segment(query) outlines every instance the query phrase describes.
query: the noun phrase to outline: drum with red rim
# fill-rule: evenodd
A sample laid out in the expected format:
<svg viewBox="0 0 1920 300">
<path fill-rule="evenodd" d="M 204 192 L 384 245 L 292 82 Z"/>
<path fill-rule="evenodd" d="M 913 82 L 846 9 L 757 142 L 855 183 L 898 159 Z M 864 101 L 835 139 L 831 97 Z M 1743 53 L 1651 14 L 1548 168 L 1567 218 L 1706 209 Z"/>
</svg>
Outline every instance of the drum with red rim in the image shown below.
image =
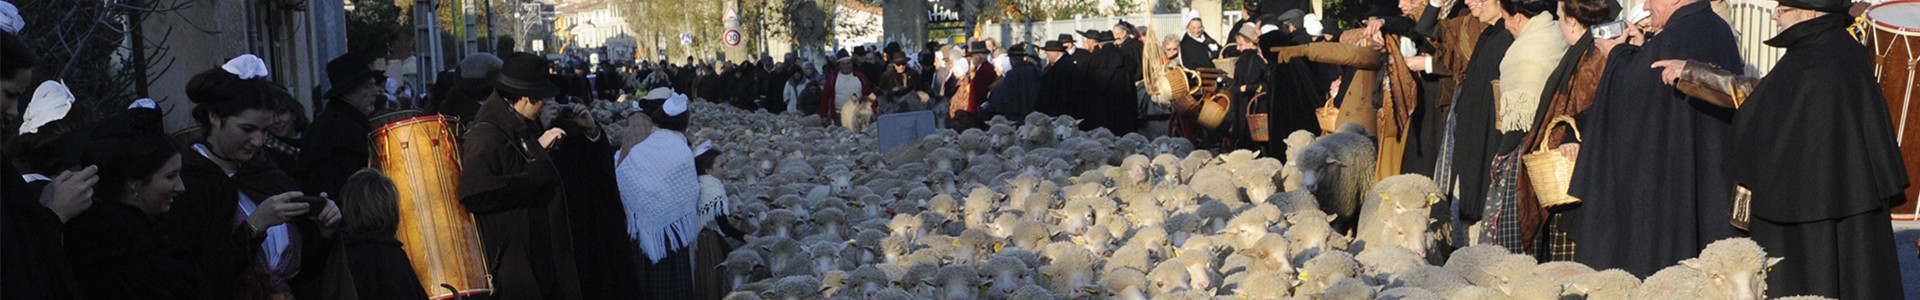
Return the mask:
<svg viewBox="0 0 1920 300">
<path fill-rule="evenodd" d="M 490 294 L 490 285 L 483 244 L 475 226 L 473 216 L 458 202 L 457 191 L 460 168 L 458 145 L 453 128 L 444 116 L 436 115 L 421 116 L 418 112 L 405 111 L 373 118 L 379 124 L 386 124 L 371 133 L 376 167 L 393 180 L 399 193 L 400 218 L 396 238 L 401 241 L 421 284 L 436 299 L 456 299 L 455 291 L 461 296 Z"/>
<path fill-rule="evenodd" d="M 1920 77 L 1920 43 L 1920 1 L 1909 0 L 1882 3 L 1871 7 L 1863 15 L 1873 29 L 1866 37 L 1867 45 L 1871 46 L 1876 64 L 1876 73 L 1887 101 L 1911 184 L 1906 191 L 1907 201 L 1895 208 L 1892 214 L 1895 219 L 1912 220 L 1920 216 L 1920 207 L 1913 197 L 1920 196 L 1920 145 L 1905 143 L 1907 137 L 1920 138 L 1920 102 Z"/>
</svg>

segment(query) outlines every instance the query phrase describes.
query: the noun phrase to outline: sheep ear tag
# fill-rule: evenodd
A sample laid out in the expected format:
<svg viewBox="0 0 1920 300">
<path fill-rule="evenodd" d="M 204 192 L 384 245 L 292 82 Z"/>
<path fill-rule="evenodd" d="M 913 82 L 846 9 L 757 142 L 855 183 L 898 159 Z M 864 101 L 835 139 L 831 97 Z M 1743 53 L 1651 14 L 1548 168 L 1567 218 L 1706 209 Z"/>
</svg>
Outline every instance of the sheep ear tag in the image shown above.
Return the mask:
<svg viewBox="0 0 1920 300">
<path fill-rule="evenodd" d="M 958 247 L 960 246 L 960 242 L 959 239 L 954 239 L 952 243 L 952 244 L 954 247 Z"/>
<path fill-rule="evenodd" d="M 1309 281 L 1310 276 L 1309 275 L 1308 271 L 1305 269 L 1301 269 L 1296 279 L 1301 282 L 1304 282 Z"/>
<path fill-rule="evenodd" d="M 995 252 L 999 252 L 1003 249 L 1004 243 L 1005 242 L 995 242 L 992 246 L 993 251 Z"/>
<path fill-rule="evenodd" d="M 1440 198 L 1438 194 L 1432 193 L 1429 193 L 1426 195 L 1428 206 L 1436 205 Z"/>
</svg>

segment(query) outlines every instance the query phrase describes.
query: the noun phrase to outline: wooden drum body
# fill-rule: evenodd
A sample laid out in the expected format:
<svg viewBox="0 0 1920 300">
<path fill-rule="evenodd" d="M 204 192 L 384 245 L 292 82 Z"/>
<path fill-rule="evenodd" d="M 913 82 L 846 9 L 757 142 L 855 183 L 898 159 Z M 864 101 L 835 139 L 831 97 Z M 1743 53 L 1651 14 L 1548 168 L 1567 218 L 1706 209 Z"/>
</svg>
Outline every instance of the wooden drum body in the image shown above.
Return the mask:
<svg viewBox="0 0 1920 300">
<path fill-rule="evenodd" d="M 1901 220 L 1912 220 L 1920 217 L 1920 207 L 1916 207 L 1915 197 L 1920 195 L 1920 145 L 1905 143 L 1906 136 L 1920 138 L 1920 66 L 1920 17 L 1920 1 L 1894 1 L 1873 6 L 1864 15 L 1873 29 L 1867 37 L 1867 45 L 1873 48 L 1876 65 L 1876 75 L 1880 81 L 1900 146 L 1910 184 L 1906 191 L 1906 201 L 1891 211 L 1893 218 Z"/>
<path fill-rule="evenodd" d="M 417 117 L 396 112 L 401 116 L 387 115 L 375 120 L 400 119 L 374 130 L 372 143 L 378 168 L 393 180 L 398 188 L 400 216 L 396 238 L 402 242 L 423 287 L 440 300 L 454 297 L 441 284 L 450 285 L 464 295 L 490 294 L 490 286 L 483 245 L 475 226 L 473 217 L 459 202 L 457 191 L 460 168 L 455 132 L 444 117 L 437 115 Z"/>
</svg>

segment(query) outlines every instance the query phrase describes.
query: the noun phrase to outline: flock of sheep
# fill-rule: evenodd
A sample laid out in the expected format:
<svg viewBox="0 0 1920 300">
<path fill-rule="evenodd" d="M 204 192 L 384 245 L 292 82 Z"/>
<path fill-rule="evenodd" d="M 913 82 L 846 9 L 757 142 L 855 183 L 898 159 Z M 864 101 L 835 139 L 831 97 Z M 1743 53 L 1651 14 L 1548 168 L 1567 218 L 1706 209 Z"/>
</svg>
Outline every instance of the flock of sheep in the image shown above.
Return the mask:
<svg viewBox="0 0 1920 300">
<path fill-rule="evenodd" d="M 826 125 L 819 118 L 745 111 L 703 102 L 695 104 L 690 140 L 709 140 L 730 151 L 728 189 L 737 203 L 731 223 L 753 233 L 755 239 L 731 252 L 717 271 L 726 274 L 731 299 L 1564 299 L 1763 299 L 1768 266 L 1777 262 L 1750 240 L 1739 238 L 1712 243 L 1698 256 L 1642 279 L 1619 270 L 1596 270 L 1571 262 L 1538 263 L 1534 257 L 1487 245 L 1464 247 L 1439 258 L 1449 221 L 1429 217 L 1442 192 L 1432 180 L 1420 175 L 1397 175 L 1373 182 L 1373 139 L 1352 127 L 1319 138 L 1302 131 L 1287 137 L 1289 163 L 1243 151 L 1216 155 L 1179 139 L 1076 130 L 1078 120 L 1033 114 L 1018 123 L 996 117 L 987 130 L 945 131 L 881 152 L 872 135 Z"/>
</svg>

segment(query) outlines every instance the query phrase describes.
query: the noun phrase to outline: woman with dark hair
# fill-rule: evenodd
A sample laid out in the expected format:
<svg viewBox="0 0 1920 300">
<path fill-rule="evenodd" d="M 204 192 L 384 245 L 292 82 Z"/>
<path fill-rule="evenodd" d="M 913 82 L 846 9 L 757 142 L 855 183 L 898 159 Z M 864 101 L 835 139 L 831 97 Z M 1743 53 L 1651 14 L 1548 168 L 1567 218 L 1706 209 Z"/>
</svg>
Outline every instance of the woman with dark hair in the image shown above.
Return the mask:
<svg viewBox="0 0 1920 300">
<path fill-rule="evenodd" d="M 93 207 L 70 221 L 65 241 L 78 291 L 87 299 L 205 299 L 210 297 L 200 273 L 190 264 L 171 256 L 177 245 L 163 229 L 161 218 L 169 212 L 176 196 L 186 190 L 181 175 L 182 155 L 171 139 L 160 131 L 162 115 L 149 101 L 141 101 L 133 108 L 101 124 L 93 133 L 79 154 L 81 163 L 98 166 L 100 180 L 95 190 Z"/>
<path fill-rule="evenodd" d="M 345 223 L 342 229 L 341 242 L 348 272 L 358 299 L 424 299 L 428 296 L 420 283 L 401 242 L 394 237 L 399 223 L 399 195 L 393 181 L 375 169 L 363 168 L 345 180 L 341 192 L 342 212 Z M 344 271 L 329 268 L 330 272 Z"/>
<path fill-rule="evenodd" d="M 705 221 L 697 210 L 700 194 L 694 156 L 684 133 L 688 125 L 688 97 L 661 87 L 649 92 L 640 103 L 656 127 L 643 139 L 622 140 L 624 147 L 616 156 L 616 172 L 623 206 L 627 214 L 626 231 L 637 249 L 640 294 L 659 299 L 694 299 L 694 259 L 691 247 Z"/>
<path fill-rule="evenodd" d="M 1541 53 L 1564 53 L 1568 46 L 1549 12 L 1554 9 L 1554 2 L 1549 0 L 1500 0 L 1498 7 L 1488 12 L 1504 12 L 1504 22 L 1492 29 L 1509 31 L 1515 38 L 1498 66 L 1497 81 L 1491 83 L 1494 107 L 1494 113 L 1486 142 L 1488 160 L 1476 163 L 1487 164 L 1489 170 L 1483 199 L 1478 206 L 1463 205 L 1461 209 L 1481 212 L 1479 242 L 1499 245 L 1515 253 L 1530 253 L 1533 234 L 1545 216 L 1541 214 L 1531 214 L 1523 212 L 1539 206 L 1538 202 L 1525 202 L 1533 199 L 1520 197 L 1521 186 L 1531 184 L 1519 180 L 1522 169 L 1521 156 L 1531 150 L 1522 147 L 1531 127 L 1540 119 L 1539 108 L 1544 92 L 1558 89 L 1546 89 L 1546 79 L 1558 63 L 1558 59 Z"/>
<path fill-rule="evenodd" d="M 218 68 L 203 72 L 191 78 L 186 88 L 188 98 L 196 104 L 192 111 L 193 118 L 206 132 L 205 138 L 184 148 L 182 176 L 186 184 L 193 187 L 185 192 L 175 207 L 177 221 L 174 236 L 181 239 L 186 247 L 182 253 L 205 276 L 215 299 L 265 299 L 292 295 L 292 280 L 301 273 L 301 265 L 318 265 L 323 262 L 331 229 L 340 219 L 338 208 L 329 199 L 319 203 L 324 207 L 312 207 L 304 201 L 297 182 L 261 155 L 275 112 L 279 111 L 283 90 L 272 87 L 265 77 L 265 66 L 256 56 L 243 55 Z M 318 278 L 318 272 L 310 272 L 311 278 Z"/>
<path fill-rule="evenodd" d="M 1538 150 L 1542 143 L 1550 143 L 1571 161 L 1578 153 L 1579 142 L 1571 137 L 1572 129 L 1565 126 L 1551 126 L 1552 119 L 1559 116 L 1571 116 L 1577 124 L 1584 120 L 1584 111 L 1592 102 L 1600 78 L 1604 71 L 1608 54 L 1594 45 L 1595 38 L 1587 29 L 1611 20 L 1619 8 L 1615 2 L 1603 0 L 1561 0 L 1558 6 L 1558 26 L 1568 47 L 1552 74 L 1548 77 L 1535 122 L 1524 141 L 1523 151 Z M 1539 261 L 1571 261 L 1577 249 L 1570 233 L 1574 228 L 1577 205 L 1567 205 L 1550 208 L 1535 205 L 1521 208 L 1522 219 L 1541 220 L 1541 224 L 1527 227 L 1527 236 L 1533 241 L 1529 244 Z M 1520 203 L 1538 203 L 1529 173 L 1523 171 L 1518 177 Z"/>
<path fill-rule="evenodd" d="M 4 153 L 0 159 L 0 207 L 1 214 L 0 221 L 0 283 L 0 299 L 71 299 L 76 297 L 63 252 L 60 247 L 62 223 L 90 207 L 95 168 L 88 168 L 64 173 L 52 178 L 44 193 L 32 194 L 13 161 L 20 158 L 11 153 Z M 0 93 L 0 138 L 9 143 L 21 121 L 18 103 L 26 101 L 33 89 L 33 69 L 39 63 L 34 53 L 20 36 L 0 30 Z"/>
</svg>

